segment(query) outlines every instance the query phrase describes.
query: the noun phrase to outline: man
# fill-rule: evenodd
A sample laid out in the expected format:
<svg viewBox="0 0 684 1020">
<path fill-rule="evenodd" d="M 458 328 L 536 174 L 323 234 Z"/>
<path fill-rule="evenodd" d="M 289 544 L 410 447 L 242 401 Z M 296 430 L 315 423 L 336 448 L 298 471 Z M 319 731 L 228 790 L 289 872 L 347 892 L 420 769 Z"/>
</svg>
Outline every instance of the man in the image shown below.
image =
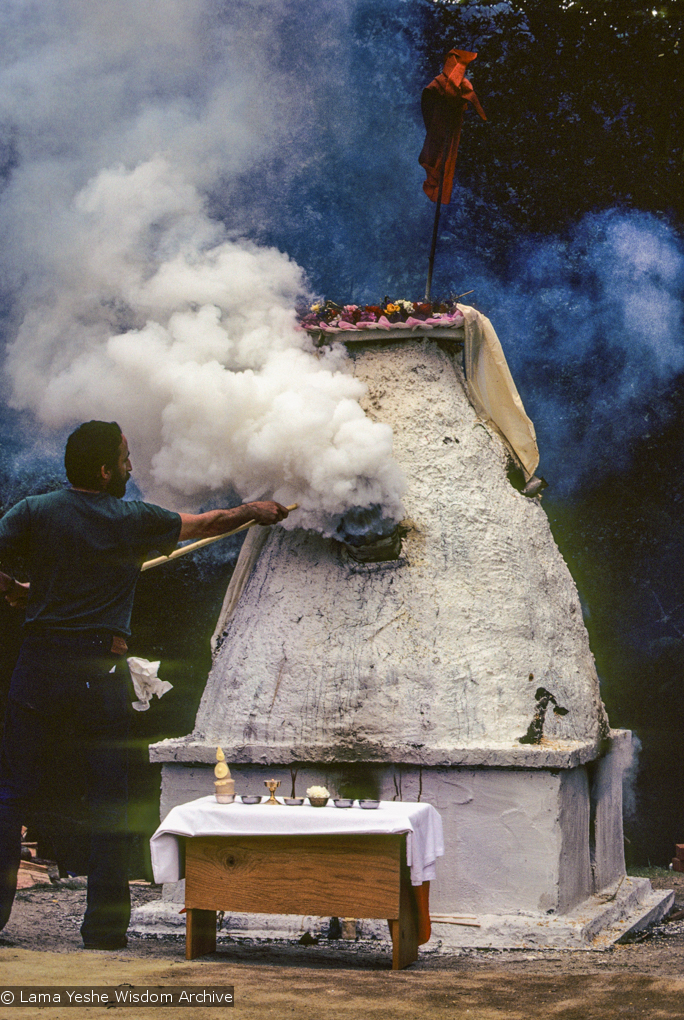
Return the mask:
<svg viewBox="0 0 684 1020">
<path fill-rule="evenodd" d="M 42 778 L 56 767 L 63 753 L 76 761 L 85 779 L 92 831 L 88 871 L 87 907 L 81 929 L 85 948 L 123 949 L 129 920 L 126 743 L 129 713 L 128 682 L 115 667 L 125 653 L 135 588 L 141 565 L 151 552 L 169 554 L 180 540 L 220 535 L 252 520 L 267 526 L 285 519 L 289 511 L 279 504 L 268 500 L 200 514 L 179 514 L 141 501 L 122 501 L 132 469 L 127 441 L 116 422 L 85 422 L 68 437 L 64 462 L 71 488 L 23 499 L 0 520 L 0 559 L 7 553 L 22 556 L 28 567 L 30 586 L 0 573 L 0 583 L 11 605 L 27 600 L 25 636 L 11 682 L 0 765 L 0 929 L 11 915 L 20 855 L 21 826 L 27 810 L 40 791 Z"/>
</svg>

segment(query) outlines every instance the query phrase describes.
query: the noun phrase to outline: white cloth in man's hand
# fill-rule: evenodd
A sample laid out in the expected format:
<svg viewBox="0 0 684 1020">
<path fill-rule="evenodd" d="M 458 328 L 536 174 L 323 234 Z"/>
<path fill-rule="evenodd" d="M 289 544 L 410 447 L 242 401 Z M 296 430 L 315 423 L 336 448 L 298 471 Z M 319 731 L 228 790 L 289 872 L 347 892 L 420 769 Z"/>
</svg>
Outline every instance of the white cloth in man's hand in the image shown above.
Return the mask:
<svg viewBox="0 0 684 1020">
<path fill-rule="evenodd" d="M 127 660 L 135 692 L 139 700 L 132 702 L 132 707 L 137 711 L 148 711 L 151 698 L 155 694 L 159 698 L 174 686 L 167 681 L 163 681 L 157 677 L 157 673 L 160 666 L 160 661 L 153 662 L 140 657 L 129 657 Z"/>
</svg>

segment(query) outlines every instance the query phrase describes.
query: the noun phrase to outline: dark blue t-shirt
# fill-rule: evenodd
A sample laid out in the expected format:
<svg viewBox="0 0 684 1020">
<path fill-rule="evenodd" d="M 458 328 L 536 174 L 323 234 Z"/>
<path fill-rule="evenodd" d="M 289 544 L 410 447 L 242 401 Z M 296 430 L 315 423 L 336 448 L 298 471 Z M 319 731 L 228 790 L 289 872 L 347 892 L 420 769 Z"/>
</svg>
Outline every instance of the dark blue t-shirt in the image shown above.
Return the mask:
<svg viewBox="0 0 684 1020">
<path fill-rule="evenodd" d="M 125 636 L 130 635 L 130 620 L 136 583 L 142 563 L 154 552 L 168 554 L 176 547 L 182 521 L 177 513 L 140 501 L 124 501 L 108 494 L 66 489 L 23 499 L 0 520 L 0 557 L 10 550 L 26 558 L 31 583 L 26 622 L 34 626 L 71 630 L 105 629 Z"/>
</svg>

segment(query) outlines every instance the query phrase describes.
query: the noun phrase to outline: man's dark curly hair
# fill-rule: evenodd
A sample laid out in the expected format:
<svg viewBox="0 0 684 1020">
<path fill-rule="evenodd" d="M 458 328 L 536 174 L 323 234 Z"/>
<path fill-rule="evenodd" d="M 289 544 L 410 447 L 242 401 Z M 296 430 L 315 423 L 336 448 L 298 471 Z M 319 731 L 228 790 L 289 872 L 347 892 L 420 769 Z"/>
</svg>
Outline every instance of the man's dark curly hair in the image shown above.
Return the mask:
<svg viewBox="0 0 684 1020">
<path fill-rule="evenodd" d="M 68 437 L 64 460 L 67 477 L 71 485 L 82 488 L 96 488 L 100 477 L 100 469 L 103 465 L 107 468 L 113 467 L 116 463 L 122 439 L 121 427 L 115 422 L 106 422 L 93 420 L 82 424 Z"/>
</svg>

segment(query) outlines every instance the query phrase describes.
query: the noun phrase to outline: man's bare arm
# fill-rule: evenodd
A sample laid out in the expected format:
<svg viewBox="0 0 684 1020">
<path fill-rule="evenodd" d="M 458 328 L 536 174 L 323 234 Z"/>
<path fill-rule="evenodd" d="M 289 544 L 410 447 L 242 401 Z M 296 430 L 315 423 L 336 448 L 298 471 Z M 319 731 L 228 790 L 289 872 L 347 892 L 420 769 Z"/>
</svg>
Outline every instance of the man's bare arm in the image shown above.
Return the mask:
<svg viewBox="0 0 684 1020">
<path fill-rule="evenodd" d="M 257 501 L 233 508 L 215 510 L 200 514 L 180 514 L 182 525 L 179 540 L 208 538 L 220 535 L 233 530 L 251 521 L 255 521 L 261 525 L 271 525 L 285 519 L 289 512 L 287 508 L 273 501 Z"/>
</svg>

